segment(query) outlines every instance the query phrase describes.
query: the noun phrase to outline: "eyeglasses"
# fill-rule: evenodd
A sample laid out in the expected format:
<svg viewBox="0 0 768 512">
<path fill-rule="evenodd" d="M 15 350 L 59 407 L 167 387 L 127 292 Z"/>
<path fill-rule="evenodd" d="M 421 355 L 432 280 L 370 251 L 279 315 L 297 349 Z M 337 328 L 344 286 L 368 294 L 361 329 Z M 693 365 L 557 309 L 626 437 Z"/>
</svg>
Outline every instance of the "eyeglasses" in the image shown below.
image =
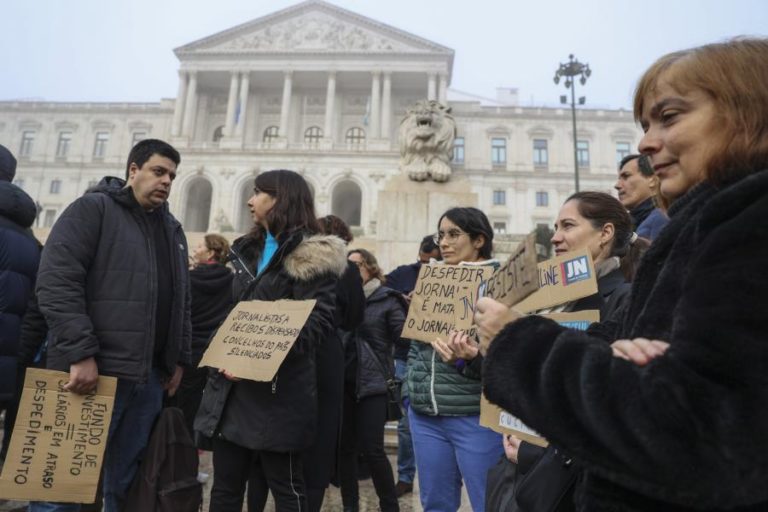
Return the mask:
<svg viewBox="0 0 768 512">
<path fill-rule="evenodd" d="M 441 241 L 445 238 L 446 242 L 451 243 L 455 242 L 461 235 L 467 235 L 469 234 L 457 228 L 453 228 L 445 232 L 440 231 L 433 236 L 433 240 L 435 244 L 439 245 Z"/>
</svg>

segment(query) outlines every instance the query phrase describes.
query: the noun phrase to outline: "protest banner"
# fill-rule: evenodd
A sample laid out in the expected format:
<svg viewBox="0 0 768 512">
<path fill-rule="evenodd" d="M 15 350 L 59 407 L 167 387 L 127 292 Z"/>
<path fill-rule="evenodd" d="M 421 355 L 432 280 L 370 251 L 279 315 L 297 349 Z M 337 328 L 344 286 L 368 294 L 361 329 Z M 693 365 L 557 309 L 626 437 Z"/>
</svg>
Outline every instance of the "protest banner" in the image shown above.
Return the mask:
<svg viewBox="0 0 768 512">
<path fill-rule="evenodd" d="M 462 330 L 471 334 L 473 330 L 473 317 L 477 299 L 484 295 L 488 282 L 495 269 L 487 265 L 460 265 L 428 264 L 421 266 L 404 327 L 401 336 L 429 343 L 440 337 L 446 338 L 450 330 Z"/>
<path fill-rule="evenodd" d="M 528 313 L 573 301 L 597 293 L 597 281 L 592 258 L 588 248 L 580 251 L 574 251 L 542 262 L 537 265 L 538 275 L 538 289 L 512 307 L 522 313 Z"/>
<path fill-rule="evenodd" d="M 502 434 L 511 434 L 526 441 L 539 446 L 545 447 L 549 444 L 546 439 L 533 429 L 529 427 L 518 418 L 488 401 L 483 394 L 481 400 L 480 425 L 484 426 Z M 586 330 L 589 325 L 600 320 L 598 310 L 583 310 L 585 311 L 546 314 L 538 315 L 553 320 L 566 327 L 579 330 Z"/>
<path fill-rule="evenodd" d="M 538 257 L 536 249 L 536 233 L 534 232 L 526 237 L 505 263 L 493 275 L 488 283 L 486 295 L 508 306 L 512 306 L 536 291 L 539 287 L 538 270 Z"/>
<path fill-rule="evenodd" d="M 0 480 L 0 496 L 7 499 L 81 503 L 93 503 L 96 496 L 113 407 L 117 382 L 117 378 L 100 376 L 95 390 L 92 394 L 80 395 L 64 390 L 63 386 L 69 381 L 69 373 L 29 368 L 26 373 L 19 409 L 11 441 Z"/>
<path fill-rule="evenodd" d="M 299 335 L 315 305 L 315 300 L 294 301 L 290 300 L 276 301 L 241 301 L 236 305 L 217 331 L 198 366 L 207 366 L 224 369 L 236 377 L 257 381 L 271 381 Z"/>
</svg>

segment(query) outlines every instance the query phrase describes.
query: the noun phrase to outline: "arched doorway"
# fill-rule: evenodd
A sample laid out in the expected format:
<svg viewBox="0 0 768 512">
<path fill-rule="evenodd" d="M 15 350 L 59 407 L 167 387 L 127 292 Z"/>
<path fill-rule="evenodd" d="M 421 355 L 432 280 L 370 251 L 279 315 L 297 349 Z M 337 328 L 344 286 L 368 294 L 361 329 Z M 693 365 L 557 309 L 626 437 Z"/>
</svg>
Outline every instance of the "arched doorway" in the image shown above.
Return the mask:
<svg viewBox="0 0 768 512">
<path fill-rule="evenodd" d="M 342 219 L 350 226 L 361 226 L 361 213 L 362 193 L 360 188 L 354 181 L 342 181 L 334 187 L 332 195 L 332 213 Z"/>
<path fill-rule="evenodd" d="M 204 232 L 208 231 L 211 206 L 212 190 L 212 186 L 208 180 L 203 178 L 195 178 L 188 186 L 184 224 L 184 230 L 187 232 Z"/>
</svg>

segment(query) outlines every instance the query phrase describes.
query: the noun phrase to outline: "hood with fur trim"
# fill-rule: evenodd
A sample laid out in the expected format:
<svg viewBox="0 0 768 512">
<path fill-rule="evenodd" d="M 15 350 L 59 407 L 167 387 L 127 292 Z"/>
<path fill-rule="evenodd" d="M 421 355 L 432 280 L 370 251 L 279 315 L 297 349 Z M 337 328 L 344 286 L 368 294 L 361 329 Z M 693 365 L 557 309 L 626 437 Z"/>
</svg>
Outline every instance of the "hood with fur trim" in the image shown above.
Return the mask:
<svg viewBox="0 0 768 512">
<path fill-rule="evenodd" d="M 285 270 L 292 278 L 303 281 L 310 281 L 320 276 L 330 274 L 340 277 L 347 267 L 347 248 L 344 241 L 334 235 L 312 235 L 303 239 L 296 248 L 287 255 L 283 264 Z"/>
</svg>

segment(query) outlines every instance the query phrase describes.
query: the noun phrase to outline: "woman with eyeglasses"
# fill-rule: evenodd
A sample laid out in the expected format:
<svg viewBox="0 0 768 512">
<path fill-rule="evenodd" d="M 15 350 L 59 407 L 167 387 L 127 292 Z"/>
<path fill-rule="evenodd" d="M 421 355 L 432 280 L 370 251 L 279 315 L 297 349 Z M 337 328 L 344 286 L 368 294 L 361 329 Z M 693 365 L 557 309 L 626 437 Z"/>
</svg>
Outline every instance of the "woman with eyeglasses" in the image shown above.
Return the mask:
<svg viewBox="0 0 768 512">
<path fill-rule="evenodd" d="M 479 425 L 481 381 L 481 358 L 477 357 L 471 360 L 460 359 L 449 363 L 443 361 L 437 350 L 445 350 L 450 340 L 436 340 L 431 344 L 413 341 L 410 349 L 406 382 L 409 418 L 418 475 L 421 505 L 425 511 L 453 512 L 459 509 L 463 479 L 473 509 L 477 512 L 485 511 L 486 474 L 503 453 L 500 435 Z M 486 265 L 499 266 L 497 260 L 492 259 L 493 231 L 485 214 L 476 208 L 462 207 L 447 210 L 439 220 L 438 231 L 435 237 L 446 265 Z"/>
<path fill-rule="evenodd" d="M 624 314 L 612 329 L 597 337 L 591 332 L 573 331 L 534 314 L 523 317 L 486 298 L 479 300 L 476 315 L 479 330 L 492 341 L 484 364 L 484 384 L 487 397 L 525 422 L 579 461 L 585 472 L 577 483 L 577 509 L 587 511 L 768 511 L 768 327 L 765 319 L 768 303 L 768 115 L 768 39 L 742 38 L 669 54 L 659 59 L 642 75 L 635 94 L 634 115 L 645 131 L 638 148 L 649 157 L 660 182 L 660 193 L 670 200 L 669 223 L 654 241 L 638 269 Z M 647 354 L 642 366 L 615 352 L 617 344 Z M 613 349 L 603 339 L 609 333 Z"/>
</svg>

